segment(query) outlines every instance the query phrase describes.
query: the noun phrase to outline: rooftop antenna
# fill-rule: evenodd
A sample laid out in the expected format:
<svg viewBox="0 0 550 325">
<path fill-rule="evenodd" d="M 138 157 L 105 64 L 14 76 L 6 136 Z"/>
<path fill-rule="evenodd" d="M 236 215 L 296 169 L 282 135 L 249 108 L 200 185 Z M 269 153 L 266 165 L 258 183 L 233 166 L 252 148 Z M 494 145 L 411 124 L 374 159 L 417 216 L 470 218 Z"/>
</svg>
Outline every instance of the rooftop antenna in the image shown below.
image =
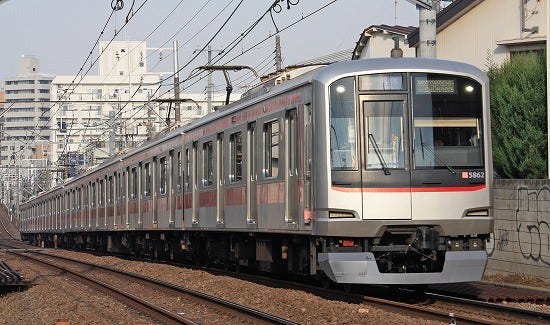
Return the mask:
<svg viewBox="0 0 550 325">
<path fill-rule="evenodd" d="M 395 0 L 394 3 L 394 25 L 397 25 L 397 0 Z"/>
</svg>

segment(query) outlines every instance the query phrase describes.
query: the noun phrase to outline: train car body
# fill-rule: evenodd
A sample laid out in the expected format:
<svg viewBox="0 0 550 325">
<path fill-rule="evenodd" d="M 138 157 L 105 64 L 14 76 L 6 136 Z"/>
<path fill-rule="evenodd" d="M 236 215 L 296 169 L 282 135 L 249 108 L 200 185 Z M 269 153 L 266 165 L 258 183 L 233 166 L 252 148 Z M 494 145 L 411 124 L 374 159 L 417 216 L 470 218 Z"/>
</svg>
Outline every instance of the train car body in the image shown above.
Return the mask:
<svg viewBox="0 0 550 325">
<path fill-rule="evenodd" d="M 492 230 L 492 170 L 487 77 L 479 70 L 467 64 L 438 60 L 401 58 L 360 60 L 324 66 L 276 86 L 264 84 L 240 100 L 183 127 L 167 132 L 162 136 L 31 199 L 20 207 L 23 237 L 34 242 L 86 248 L 189 259 L 201 264 L 221 264 L 238 267 L 252 267 L 263 271 L 323 275 L 338 283 L 417 284 L 471 281 L 481 279 L 487 259 L 485 244 Z"/>
</svg>

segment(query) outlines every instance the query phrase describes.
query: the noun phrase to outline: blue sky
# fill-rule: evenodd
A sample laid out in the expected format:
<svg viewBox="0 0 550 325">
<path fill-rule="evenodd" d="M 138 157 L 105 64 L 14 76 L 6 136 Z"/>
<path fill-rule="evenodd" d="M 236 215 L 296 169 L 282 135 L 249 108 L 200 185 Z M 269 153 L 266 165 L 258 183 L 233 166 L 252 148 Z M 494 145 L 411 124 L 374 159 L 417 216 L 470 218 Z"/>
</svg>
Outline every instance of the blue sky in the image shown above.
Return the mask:
<svg viewBox="0 0 550 325">
<path fill-rule="evenodd" d="M 19 57 L 24 53 L 40 58 L 41 72 L 52 75 L 74 75 L 83 63 L 111 13 L 111 0 L 57 0 L 53 1 L 37 0 L 10 0 L 0 4 L 0 45 L 0 80 L 17 75 Z M 144 0 L 135 0 L 133 17 L 116 39 L 142 40 L 160 24 L 159 28 L 147 39 L 147 47 L 160 47 L 174 35 L 181 47 L 179 56 L 180 66 L 189 63 L 189 67 L 182 72 L 186 77 L 192 68 L 206 63 L 206 54 L 198 57 L 197 61 L 189 62 L 194 50 L 203 47 L 219 28 L 241 0 L 149 0 L 137 11 Z M 364 27 L 375 24 L 393 25 L 395 21 L 395 0 L 340 0 L 281 33 L 283 65 L 289 65 L 312 58 L 353 47 Z M 267 10 L 272 0 L 244 0 L 233 17 L 212 43 L 214 49 L 224 48 Z M 287 9 L 284 2 L 279 13 L 272 12 L 277 28 L 282 29 L 330 2 L 330 0 L 292 0 L 296 4 Z M 275 40 L 272 38 L 230 63 L 248 65 L 270 72 L 270 54 L 274 49 Z M 256 27 L 222 62 L 236 56 L 277 30 L 268 14 Z M 397 0 L 397 25 L 418 25 L 418 14 L 414 6 L 404 0 Z M 124 0 L 124 9 L 115 13 L 101 39 L 109 40 L 113 37 L 114 29 L 121 29 L 133 0 Z M 156 67 L 156 71 L 171 71 L 172 58 L 161 61 Z M 151 69 L 160 60 L 155 53 L 149 59 L 148 64 Z M 193 21 L 189 19 L 205 5 L 203 9 Z M 172 14 L 161 24 L 162 20 L 173 10 Z M 97 49 L 92 54 L 97 58 Z M 209 23 L 219 13 L 218 18 Z M 164 46 L 172 46 L 170 41 Z M 92 74 L 98 73 L 94 67 Z"/>
</svg>

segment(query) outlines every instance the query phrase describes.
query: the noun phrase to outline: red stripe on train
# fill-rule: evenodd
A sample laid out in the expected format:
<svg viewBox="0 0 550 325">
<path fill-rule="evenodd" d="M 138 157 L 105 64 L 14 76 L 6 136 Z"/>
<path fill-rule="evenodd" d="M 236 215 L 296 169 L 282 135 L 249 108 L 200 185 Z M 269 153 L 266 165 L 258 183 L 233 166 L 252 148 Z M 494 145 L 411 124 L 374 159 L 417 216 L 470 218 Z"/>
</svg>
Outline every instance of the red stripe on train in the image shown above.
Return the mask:
<svg viewBox="0 0 550 325">
<path fill-rule="evenodd" d="M 398 193 L 411 192 L 415 193 L 422 192 L 468 192 L 481 190 L 486 188 L 486 185 L 477 185 L 475 186 L 468 186 L 446 187 L 423 187 L 401 188 L 355 188 L 331 187 L 333 190 L 341 192 L 358 192 L 381 193 Z"/>
<path fill-rule="evenodd" d="M 246 188 L 244 187 L 236 187 L 234 188 L 229 188 L 225 189 L 225 206 L 244 205 L 246 202 Z"/>
</svg>

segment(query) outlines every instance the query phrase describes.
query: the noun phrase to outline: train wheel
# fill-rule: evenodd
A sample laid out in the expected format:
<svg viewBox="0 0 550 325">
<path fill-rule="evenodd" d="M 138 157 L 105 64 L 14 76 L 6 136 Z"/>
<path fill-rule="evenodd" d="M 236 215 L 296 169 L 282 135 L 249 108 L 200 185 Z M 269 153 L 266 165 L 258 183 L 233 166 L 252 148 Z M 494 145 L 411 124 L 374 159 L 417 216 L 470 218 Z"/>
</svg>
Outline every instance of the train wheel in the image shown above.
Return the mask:
<svg viewBox="0 0 550 325">
<path fill-rule="evenodd" d="M 153 244 L 153 258 L 154 260 L 158 260 L 159 258 L 159 246 L 157 244 Z"/>
<path fill-rule="evenodd" d="M 175 243 L 171 243 L 170 245 L 169 243 L 169 257 L 170 261 L 175 261 L 177 258 L 177 245 Z"/>
<path fill-rule="evenodd" d="M 351 284 L 345 283 L 347 284 L 343 284 L 343 290 L 346 294 L 350 294 L 352 292 L 352 288 L 353 289 Z"/>
<path fill-rule="evenodd" d="M 331 279 L 327 277 L 323 272 L 319 277 L 320 277 L 321 284 L 324 289 L 329 289 L 331 288 L 333 283 Z"/>
</svg>

